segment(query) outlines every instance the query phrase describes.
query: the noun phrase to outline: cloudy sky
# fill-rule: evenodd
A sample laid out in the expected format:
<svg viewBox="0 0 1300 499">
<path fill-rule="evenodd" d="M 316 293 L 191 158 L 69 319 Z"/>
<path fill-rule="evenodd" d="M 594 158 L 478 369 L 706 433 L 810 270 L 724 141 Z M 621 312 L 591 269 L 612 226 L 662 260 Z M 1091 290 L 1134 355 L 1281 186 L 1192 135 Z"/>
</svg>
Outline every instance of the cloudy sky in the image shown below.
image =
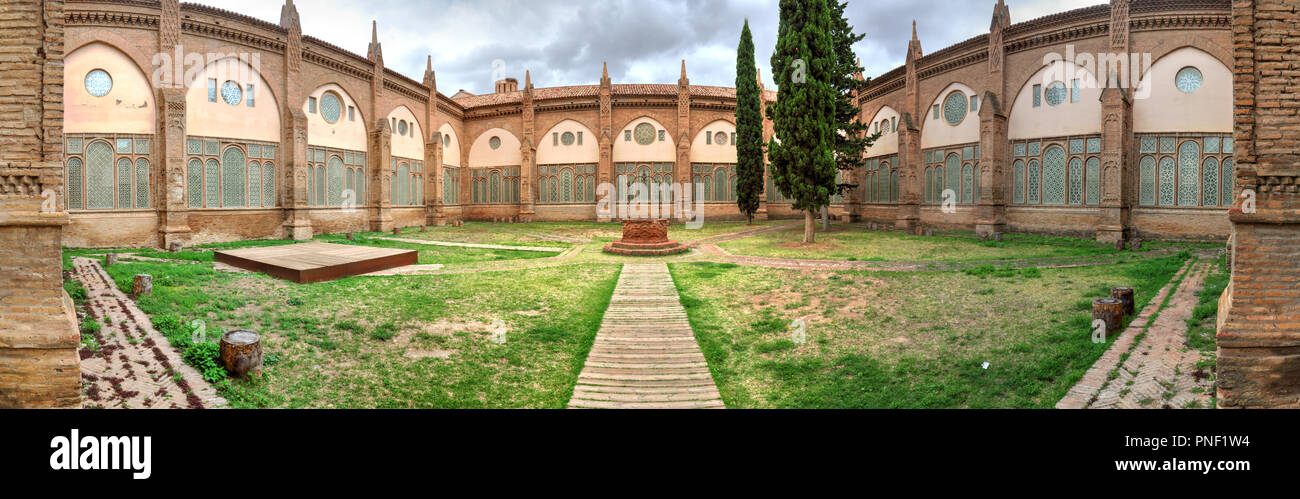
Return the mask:
<svg viewBox="0 0 1300 499">
<path fill-rule="evenodd" d="M 681 59 L 685 59 L 692 84 L 734 86 L 735 53 L 743 20 L 748 19 L 754 36 L 759 67 L 767 84 L 772 88 L 768 61 L 775 41 L 778 18 L 777 0 L 297 0 L 304 32 L 364 56 L 370 37 L 370 20 L 376 20 L 387 66 L 419 81 L 423 74 L 427 55 L 432 55 L 440 92 L 449 95 L 462 88 L 476 94 L 492 92 L 494 69 L 523 80 L 524 69 L 531 70 L 535 86 L 555 86 L 598 83 L 602 61 L 608 61 L 614 83 L 669 83 L 677 81 Z M 849 0 L 849 17 L 857 32 L 868 35 L 855 49 L 869 75 L 877 75 L 902 64 L 912 20 L 916 18 L 923 49 L 928 53 L 987 31 L 995 0 Z M 1007 0 L 1014 23 L 1049 14 L 1106 2 L 1102 0 Z M 281 0 L 194 0 L 278 23 Z"/>
</svg>

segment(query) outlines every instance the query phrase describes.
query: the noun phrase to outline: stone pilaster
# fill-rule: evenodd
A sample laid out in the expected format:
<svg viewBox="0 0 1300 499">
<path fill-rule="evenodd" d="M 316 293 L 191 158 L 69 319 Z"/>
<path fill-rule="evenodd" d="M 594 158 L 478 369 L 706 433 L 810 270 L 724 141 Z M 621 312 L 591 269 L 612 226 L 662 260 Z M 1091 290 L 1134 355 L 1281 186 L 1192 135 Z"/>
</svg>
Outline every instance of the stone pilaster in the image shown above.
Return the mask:
<svg viewBox="0 0 1300 499">
<path fill-rule="evenodd" d="M 1137 180 L 1134 150 L 1132 101 L 1131 94 L 1119 80 L 1118 70 L 1113 68 L 1102 68 L 1107 74 L 1104 80 L 1106 84 L 1102 94 L 1102 113 L 1101 198 L 1100 211 L 1096 228 L 1096 239 L 1101 242 L 1122 244 L 1131 235 L 1129 229 L 1131 209 L 1136 200 L 1135 188 Z M 1111 0 L 1110 36 L 1109 45 L 1112 53 L 1127 54 L 1130 48 L 1129 33 L 1130 27 L 1129 0 Z"/>
<path fill-rule="evenodd" d="M 613 165 L 612 161 L 613 133 L 612 101 L 611 84 L 606 63 L 603 67 L 599 93 L 599 146 L 600 150 L 598 170 L 598 186 L 613 186 Z M 597 222 L 608 222 L 612 219 L 613 199 L 605 203 L 598 203 Z"/>
<path fill-rule="evenodd" d="M 910 232 L 918 230 L 920 221 L 921 182 L 918 174 L 923 167 L 921 159 L 920 141 L 921 135 L 913 117 L 925 117 L 924 112 L 920 109 L 919 80 L 917 72 L 917 61 L 922 57 L 922 51 L 916 28 L 916 22 L 913 21 L 912 37 L 908 46 L 905 62 L 905 100 L 898 127 L 899 143 L 898 166 L 900 178 L 899 187 L 900 195 L 896 221 L 896 227 Z"/>
<path fill-rule="evenodd" d="M 185 197 L 186 190 L 185 149 L 186 134 L 185 130 L 186 114 L 185 89 L 181 88 L 162 88 L 157 91 L 158 114 L 159 118 L 152 163 L 162 166 L 152 173 L 151 185 L 155 186 L 152 193 L 152 201 L 157 208 L 159 231 L 159 242 L 162 248 L 170 248 L 173 243 L 185 244 L 189 239 L 192 231 L 188 224 L 188 207 Z"/>
<path fill-rule="evenodd" d="M 439 131 L 441 121 L 438 114 L 438 94 L 436 84 L 436 75 L 432 68 L 431 56 L 427 56 L 426 67 L 423 83 L 427 88 L 425 122 L 429 130 L 425 138 L 425 183 L 426 225 L 442 226 L 447 223 L 443 207 L 445 201 L 443 187 L 442 135 Z"/>
<path fill-rule="evenodd" d="M 302 35 L 299 16 L 294 3 L 290 0 L 282 8 L 280 24 L 286 31 L 284 99 L 282 112 L 281 167 L 279 198 L 279 205 L 284 208 L 285 220 L 283 226 L 286 239 L 305 240 L 313 238 L 314 232 L 309 214 L 307 186 L 307 117 L 300 107 L 306 98 L 301 87 Z"/>
<path fill-rule="evenodd" d="M 535 126 L 535 103 L 533 97 L 533 88 L 530 72 L 526 71 L 524 88 L 522 94 L 522 121 L 523 139 L 521 143 L 520 200 L 520 216 L 528 221 L 535 214 L 533 180 L 535 172 L 536 145 Z"/>
<path fill-rule="evenodd" d="M 1292 41 L 1300 24 L 1300 0 L 1240 0 L 1233 3 L 1234 82 L 1235 202 L 1228 214 L 1232 225 L 1232 279 L 1219 301 L 1217 401 L 1220 408 L 1268 407 L 1273 408 L 1300 408 L 1300 293 L 1295 286 L 1300 259 L 1295 249 L 1300 246 L 1300 162 L 1295 145 L 1300 139 L 1300 118 L 1294 109 L 1295 68 L 1300 67 L 1300 48 Z"/>
<path fill-rule="evenodd" d="M 991 91 L 986 91 L 982 99 L 979 112 L 980 122 L 980 155 L 978 172 L 980 189 L 977 210 L 976 232 L 982 238 L 989 238 L 1006 231 L 1006 214 L 1008 175 L 1007 161 L 1008 119 L 1002 108 L 1000 99 Z"/>
<path fill-rule="evenodd" d="M 691 104 L 690 85 L 687 75 L 685 61 L 683 60 L 681 66 L 681 72 L 678 89 L 676 134 L 678 138 L 676 146 L 677 150 L 673 178 L 675 182 L 682 183 L 689 182 L 692 177 L 691 166 L 689 156 L 691 140 L 690 133 L 690 108 Z M 682 213 L 673 213 L 674 218 L 690 219 L 695 216 L 690 209 L 684 209 Z M 684 203 L 683 206 L 695 206 Z"/>
<path fill-rule="evenodd" d="M 371 231 L 386 232 L 393 230 L 394 224 L 391 212 L 391 151 L 392 134 L 387 118 L 378 118 L 369 134 L 368 147 L 370 152 L 367 156 L 369 182 L 366 190 L 369 209 L 369 226 Z"/>
</svg>

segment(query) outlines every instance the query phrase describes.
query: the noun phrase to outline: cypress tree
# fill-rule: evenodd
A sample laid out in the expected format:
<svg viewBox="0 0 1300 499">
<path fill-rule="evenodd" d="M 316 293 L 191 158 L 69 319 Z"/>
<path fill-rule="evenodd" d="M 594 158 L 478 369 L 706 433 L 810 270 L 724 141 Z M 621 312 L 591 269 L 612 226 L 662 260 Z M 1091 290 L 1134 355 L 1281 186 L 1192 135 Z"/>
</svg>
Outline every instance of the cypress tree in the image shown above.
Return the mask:
<svg viewBox="0 0 1300 499">
<path fill-rule="evenodd" d="M 815 212 L 828 204 L 836 185 L 835 177 L 837 165 L 835 157 L 836 113 L 838 98 L 835 75 L 838 70 L 832 34 L 833 24 L 828 0 L 780 0 L 780 22 L 777 43 L 771 59 L 773 74 L 778 86 L 778 99 L 768 110 L 769 117 L 773 122 L 775 135 L 768 145 L 771 173 L 775 187 L 792 199 L 794 208 L 805 212 L 805 243 L 815 242 Z"/>
<path fill-rule="evenodd" d="M 759 206 L 763 188 L 764 169 L 763 146 L 763 118 L 761 110 L 760 93 L 751 32 L 746 19 L 743 27 L 738 48 L 737 62 L 736 91 L 737 103 L 735 121 L 736 125 L 737 179 L 737 206 L 751 224 Z"/>
<path fill-rule="evenodd" d="M 865 165 L 864 151 L 873 144 L 880 134 L 868 135 L 869 125 L 860 121 L 861 110 L 855 105 L 856 90 L 870 80 L 859 81 L 854 77 L 863 71 L 851 46 L 864 38 L 865 34 L 855 34 L 845 12 L 848 3 L 830 0 L 831 4 L 832 32 L 836 62 L 834 84 L 838 97 L 835 114 L 836 127 L 840 131 L 835 136 L 835 155 L 838 169 L 845 177 L 837 185 L 838 194 L 844 194 L 858 186 L 852 180 L 852 172 Z"/>
</svg>

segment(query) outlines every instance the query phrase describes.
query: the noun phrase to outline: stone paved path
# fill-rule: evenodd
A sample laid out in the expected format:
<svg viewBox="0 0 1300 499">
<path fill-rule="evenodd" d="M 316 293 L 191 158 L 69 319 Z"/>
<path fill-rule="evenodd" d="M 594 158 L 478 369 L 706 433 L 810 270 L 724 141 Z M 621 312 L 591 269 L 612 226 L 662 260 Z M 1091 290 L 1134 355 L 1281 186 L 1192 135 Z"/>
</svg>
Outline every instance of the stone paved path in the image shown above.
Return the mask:
<svg viewBox="0 0 1300 499">
<path fill-rule="evenodd" d="M 1056 406 L 1060 408 L 1212 408 L 1213 383 L 1209 375 L 1197 369 L 1196 365 L 1201 359 L 1201 351 L 1186 346 L 1186 323 L 1198 301 L 1198 294 L 1205 278 L 1213 268 L 1213 260 L 1202 259 L 1183 268 L 1183 279 L 1165 308 L 1160 311 L 1159 306 L 1170 292 L 1171 281 L 1147 306 L 1122 334 L 1112 346 Z M 1119 376 L 1110 379 L 1117 367 Z M 1138 341 L 1138 337 L 1145 329 L 1145 335 Z M 1151 315 L 1156 315 L 1155 321 L 1150 321 Z"/>
<path fill-rule="evenodd" d="M 119 290 L 96 260 L 88 258 L 74 258 L 74 276 L 88 291 L 87 309 L 90 317 L 100 322 L 102 329 L 94 335 L 100 347 L 97 353 L 81 348 L 82 408 L 221 408 L 227 404 L 198 372 L 185 363 L 163 335 L 153 328 L 148 315 L 141 311 L 127 295 Z"/>
<path fill-rule="evenodd" d="M 642 264 L 625 264 L 596 338 L 569 404 L 569 408 L 659 408 L 724 408 L 723 403 L 702 353 L 697 344 L 667 267 L 663 262 Z"/>
</svg>

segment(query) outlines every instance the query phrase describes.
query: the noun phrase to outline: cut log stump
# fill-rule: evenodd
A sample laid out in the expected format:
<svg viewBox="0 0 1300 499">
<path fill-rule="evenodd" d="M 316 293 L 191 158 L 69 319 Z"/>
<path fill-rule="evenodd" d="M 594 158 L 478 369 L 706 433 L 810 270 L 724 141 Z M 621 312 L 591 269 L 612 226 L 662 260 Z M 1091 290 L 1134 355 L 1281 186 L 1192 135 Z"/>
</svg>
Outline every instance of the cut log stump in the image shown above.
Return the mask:
<svg viewBox="0 0 1300 499">
<path fill-rule="evenodd" d="M 150 294 L 152 290 L 152 276 L 147 274 L 139 274 L 134 276 L 132 290 L 133 296 L 138 297 L 145 295 Z"/>
<path fill-rule="evenodd" d="M 107 253 L 105 256 L 105 266 L 110 266 L 115 265 L 118 261 L 119 255 L 116 253 Z"/>
<path fill-rule="evenodd" d="M 262 349 L 260 343 L 260 337 L 257 332 L 246 330 L 236 330 L 225 333 L 222 337 L 220 343 L 220 355 L 226 369 L 238 377 L 243 378 L 250 373 L 260 377 L 262 370 Z"/>
<path fill-rule="evenodd" d="M 1130 287 L 1122 286 L 1124 287 L 1113 287 L 1111 291 L 1111 297 L 1120 300 L 1123 304 L 1123 308 L 1124 314 L 1130 316 L 1135 313 L 1134 290 Z"/>
<path fill-rule="evenodd" d="M 1114 298 L 1100 298 L 1093 301 L 1093 320 L 1101 319 L 1105 322 L 1106 332 L 1107 336 L 1118 332 L 1122 324 L 1123 314 L 1123 302 Z"/>
</svg>

